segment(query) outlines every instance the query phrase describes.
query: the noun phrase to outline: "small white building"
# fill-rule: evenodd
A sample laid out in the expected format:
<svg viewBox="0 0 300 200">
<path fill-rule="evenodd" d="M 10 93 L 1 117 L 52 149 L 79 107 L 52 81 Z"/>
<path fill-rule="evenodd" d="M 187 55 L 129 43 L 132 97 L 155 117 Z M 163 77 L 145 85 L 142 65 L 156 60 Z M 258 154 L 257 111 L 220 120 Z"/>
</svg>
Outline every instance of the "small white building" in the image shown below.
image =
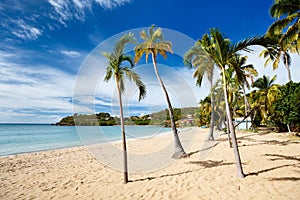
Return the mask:
<svg viewBox="0 0 300 200">
<path fill-rule="evenodd" d="M 245 118 L 236 118 L 234 119 L 234 123 L 235 125 L 239 123 L 240 123 L 237 128 L 239 130 L 246 130 L 246 124 L 248 121 L 248 129 L 250 128 L 251 124 L 251 118 L 249 117 L 247 118 L 242 122 L 241 121 Z"/>
</svg>

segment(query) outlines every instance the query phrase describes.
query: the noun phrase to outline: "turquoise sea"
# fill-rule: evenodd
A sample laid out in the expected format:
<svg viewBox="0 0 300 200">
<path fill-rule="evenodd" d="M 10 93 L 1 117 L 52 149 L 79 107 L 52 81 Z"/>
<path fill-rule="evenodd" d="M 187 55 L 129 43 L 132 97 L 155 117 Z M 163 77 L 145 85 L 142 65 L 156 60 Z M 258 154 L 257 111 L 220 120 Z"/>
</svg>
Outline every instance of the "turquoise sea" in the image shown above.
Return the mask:
<svg viewBox="0 0 300 200">
<path fill-rule="evenodd" d="M 58 149 L 70 147 L 116 141 L 121 140 L 121 130 L 119 126 L 76 126 L 78 127 L 70 126 L 59 126 L 28 124 L 0 124 L 0 156 L 4 156 L 30 152 L 36 152 L 45 150 Z M 166 128 L 154 126 L 125 126 L 127 139 L 131 139 L 158 135 L 172 130 L 170 128 Z"/>
</svg>

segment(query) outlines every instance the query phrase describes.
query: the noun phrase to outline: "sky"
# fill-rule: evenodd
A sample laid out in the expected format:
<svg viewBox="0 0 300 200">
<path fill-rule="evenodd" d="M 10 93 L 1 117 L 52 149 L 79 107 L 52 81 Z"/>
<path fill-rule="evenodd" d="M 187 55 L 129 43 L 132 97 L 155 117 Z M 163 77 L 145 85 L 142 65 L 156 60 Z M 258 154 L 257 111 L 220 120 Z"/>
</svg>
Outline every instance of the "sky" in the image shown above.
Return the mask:
<svg viewBox="0 0 300 200">
<path fill-rule="evenodd" d="M 183 66 L 181 58 L 186 50 L 213 27 L 219 28 L 228 38 L 235 42 L 250 36 L 263 35 L 274 20 L 269 15 L 268 11 L 273 2 L 272 0 L 239 0 L 225 1 L 221 0 L 209 1 L 187 0 L 40 0 L 1 0 L 0 5 L 0 38 L 0 123 L 55 123 L 63 117 L 77 113 L 83 113 L 108 112 L 114 115 L 119 115 L 116 88 L 113 80 L 107 83 L 103 82 L 103 76 L 107 62 L 100 53 L 110 51 L 115 41 L 125 33 L 133 32 L 138 39 L 140 31 L 154 24 L 162 28 L 165 38 L 171 40 L 176 54 L 170 56 L 168 61 L 158 57 L 159 71 L 168 90 L 174 107 L 197 106 L 197 102 L 208 94 L 208 83 L 204 81 L 203 88 L 197 88 L 192 77 L 193 71 Z M 136 67 L 136 71 L 140 74 L 147 88 L 147 97 L 141 102 L 137 101 L 138 92 L 132 83 L 127 82 L 123 100 L 125 115 L 137 115 L 146 114 L 166 108 L 166 103 L 156 78 L 151 64 L 141 61 Z M 278 70 L 273 71 L 271 66 L 264 67 L 264 60 L 258 56 L 262 48 L 253 46 L 254 53 L 248 54 L 248 62 L 254 65 L 258 71 L 260 78 L 263 74 L 270 76 L 277 75 L 277 83 L 282 84 L 287 83 L 287 71 L 281 63 Z M 293 81 L 299 81 L 300 71 L 297 67 L 300 63 L 299 55 L 293 55 L 291 68 Z M 130 53 L 133 46 L 129 46 L 126 52 Z"/>
</svg>

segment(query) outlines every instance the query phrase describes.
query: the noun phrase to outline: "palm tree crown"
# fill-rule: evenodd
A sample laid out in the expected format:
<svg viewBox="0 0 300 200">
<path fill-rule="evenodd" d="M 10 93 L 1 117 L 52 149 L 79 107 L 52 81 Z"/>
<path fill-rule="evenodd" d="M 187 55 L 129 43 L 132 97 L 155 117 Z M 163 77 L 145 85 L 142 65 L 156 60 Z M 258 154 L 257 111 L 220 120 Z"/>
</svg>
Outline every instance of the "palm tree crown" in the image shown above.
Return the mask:
<svg viewBox="0 0 300 200">
<path fill-rule="evenodd" d="M 283 34 L 281 38 L 280 39 L 280 43 L 281 43 L 285 46 L 289 45 L 288 46 L 292 45 L 297 47 L 297 51 L 299 51 L 300 39 L 299 35 L 300 17 L 300 1 L 298 0 L 275 0 L 275 3 L 271 6 L 270 11 L 270 15 L 273 17 L 279 19 L 273 23 L 269 28 L 267 34 L 271 36 L 278 36 L 281 34 Z"/>
<path fill-rule="evenodd" d="M 278 44 L 277 54 L 276 52 L 274 55 L 270 55 L 268 51 L 262 51 L 260 55 L 267 59 L 265 63 L 265 67 L 271 60 L 273 63 L 273 69 L 277 69 L 281 58 L 282 58 L 284 64 L 287 69 L 288 73 L 288 80 L 290 81 L 292 80 L 290 67 L 291 61 L 290 53 L 300 53 L 300 39 L 299 35 L 300 19 L 300 0 L 275 0 L 275 3 L 271 6 L 270 11 L 270 15 L 278 20 L 273 23 L 269 28 L 267 32 L 266 37 L 270 39 L 274 43 Z"/>
<path fill-rule="evenodd" d="M 155 59 L 159 53 L 162 56 L 166 59 L 167 57 L 167 52 L 173 53 L 172 48 L 172 43 L 169 41 L 164 41 L 164 40 L 161 28 L 154 29 L 157 27 L 153 24 L 149 29 L 149 33 L 148 35 L 144 29 L 140 33 L 140 37 L 145 41 L 135 47 L 135 56 L 134 60 L 137 64 L 144 53 L 146 56 L 146 63 L 148 60 L 149 54 L 153 54 L 153 55 Z"/>
<path fill-rule="evenodd" d="M 252 98 L 254 101 L 253 103 L 259 107 L 262 115 L 262 121 L 263 123 L 267 122 L 267 118 L 270 112 L 271 112 L 272 104 L 279 94 L 278 85 L 274 83 L 277 77 L 276 75 L 274 76 L 270 79 L 270 77 L 264 75 L 263 77 L 257 79 L 252 85 L 252 87 L 260 89 L 257 91 L 252 92 Z"/>
<path fill-rule="evenodd" d="M 266 91 L 272 87 L 277 77 L 276 75 L 274 76 L 270 79 L 270 77 L 264 75 L 262 78 L 258 78 L 253 84 L 252 87 L 255 87 L 261 90 Z"/>
<path fill-rule="evenodd" d="M 143 99 L 146 95 L 146 89 L 140 78 L 138 74 L 133 71 L 132 68 L 134 67 L 134 63 L 131 57 L 132 56 L 126 55 L 124 53 L 124 48 L 127 43 L 134 43 L 136 42 L 135 38 L 132 33 L 129 33 L 120 38 L 120 40 L 116 43 L 114 48 L 112 52 L 111 53 L 107 53 L 105 52 L 101 54 L 103 55 L 108 59 L 109 63 L 106 69 L 106 75 L 104 79 L 106 81 L 108 81 L 114 76 L 116 80 L 120 86 L 121 93 L 123 93 L 125 89 L 124 85 L 124 81 L 125 79 L 124 74 L 130 81 L 134 81 L 137 86 L 139 89 L 139 100 Z M 130 65 L 128 66 L 123 66 L 122 63 L 127 61 Z"/>
</svg>

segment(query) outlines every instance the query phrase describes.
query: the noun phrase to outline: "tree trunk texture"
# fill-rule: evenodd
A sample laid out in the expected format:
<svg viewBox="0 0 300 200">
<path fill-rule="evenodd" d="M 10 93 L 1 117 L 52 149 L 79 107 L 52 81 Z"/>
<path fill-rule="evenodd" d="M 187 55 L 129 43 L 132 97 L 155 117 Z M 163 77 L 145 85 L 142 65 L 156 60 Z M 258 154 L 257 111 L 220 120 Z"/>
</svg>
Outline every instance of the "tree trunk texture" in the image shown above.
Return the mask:
<svg viewBox="0 0 300 200">
<path fill-rule="evenodd" d="M 248 114 L 248 107 L 246 94 L 245 90 L 245 86 L 243 83 L 242 89 L 244 98 L 244 102 L 245 110 L 244 108 L 245 112 L 245 116 L 249 115 Z M 250 129 L 249 128 L 248 125 L 248 121 L 247 117 L 245 121 L 246 123 L 246 130 Z"/>
<path fill-rule="evenodd" d="M 289 124 L 287 124 L 288 132 L 291 133 L 290 127 Z"/>
<path fill-rule="evenodd" d="M 152 57 L 152 60 L 154 68 L 155 73 L 160 84 L 164 93 L 167 102 L 169 114 L 171 122 L 171 127 L 173 132 L 175 148 L 175 152 L 172 156 L 172 158 L 177 159 L 182 158 L 187 156 L 187 155 L 184 150 L 179 138 L 178 133 L 176 126 L 174 117 L 173 113 L 173 109 L 171 103 L 166 89 L 159 75 L 156 63 L 156 60 L 153 53 L 151 53 Z"/>
<path fill-rule="evenodd" d="M 223 66 L 222 68 L 223 82 L 223 86 L 225 102 L 227 119 L 228 119 L 229 128 L 231 136 L 232 144 L 236 162 L 238 175 L 240 178 L 244 178 L 245 176 L 243 172 L 242 165 L 239 152 L 238 147 L 235 130 L 233 124 L 233 120 L 232 120 L 230 108 L 228 100 L 228 93 L 225 74 L 225 69 Z"/>
<path fill-rule="evenodd" d="M 125 184 L 128 183 L 128 170 L 127 157 L 127 153 L 126 140 L 125 129 L 123 115 L 123 110 L 122 101 L 120 85 L 118 78 L 116 76 L 116 83 L 118 88 L 118 92 L 120 111 L 120 117 L 121 125 L 122 135 L 123 151 L 123 155 L 124 173 L 124 182 Z"/>
<path fill-rule="evenodd" d="M 214 122 L 215 108 L 214 103 L 215 105 L 214 100 L 215 102 L 214 98 L 213 83 L 212 77 L 210 81 L 211 93 L 211 114 L 210 127 L 210 131 L 209 135 L 208 140 L 212 140 L 210 141 L 214 140 L 214 134 L 213 136 L 214 126 Z"/>
<path fill-rule="evenodd" d="M 287 69 L 288 73 L 288 77 L 289 83 L 292 79 L 291 78 L 291 74 L 290 67 L 289 67 L 286 53 L 284 54 L 285 58 L 285 66 Z"/>
<path fill-rule="evenodd" d="M 229 147 L 232 148 L 232 144 L 230 134 L 230 132 L 228 120 L 226 115 L 226 126 L 227 132 L 226 130 L 229 144 Z"/>
</svg>

